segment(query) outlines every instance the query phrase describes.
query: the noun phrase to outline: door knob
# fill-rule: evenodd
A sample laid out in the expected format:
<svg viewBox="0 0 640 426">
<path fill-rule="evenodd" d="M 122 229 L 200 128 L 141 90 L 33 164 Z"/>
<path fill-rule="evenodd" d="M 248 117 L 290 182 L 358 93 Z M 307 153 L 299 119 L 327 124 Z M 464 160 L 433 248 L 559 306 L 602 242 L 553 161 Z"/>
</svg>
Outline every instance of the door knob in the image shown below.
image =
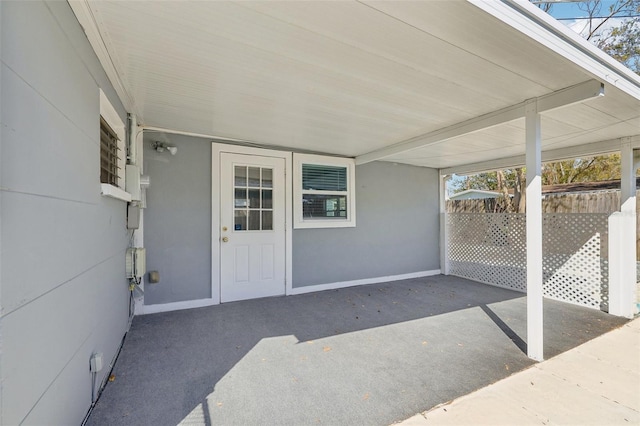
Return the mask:
<svg viewBox="0 0 640 426">
<path fill-rule="evenodd" d="M 226 242 L 225 243 L 229 241 L 228 236 L 227 238 L 226 236 L 222 238 L 222 242 Z"/>
</svg>

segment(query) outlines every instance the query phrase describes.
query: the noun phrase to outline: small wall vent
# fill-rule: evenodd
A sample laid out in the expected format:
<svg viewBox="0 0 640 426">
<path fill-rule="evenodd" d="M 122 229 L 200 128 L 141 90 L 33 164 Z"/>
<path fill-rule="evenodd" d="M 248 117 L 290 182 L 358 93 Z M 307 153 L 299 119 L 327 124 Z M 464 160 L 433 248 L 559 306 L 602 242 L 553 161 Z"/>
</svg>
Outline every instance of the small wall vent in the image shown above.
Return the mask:
<svg viewBox="0 0 640 426">
<path fill-rule="evenodd" d="M 132 279 L 142 277 L 146 272 L 146 248 L 128 248 L 126 254 L 126 270 L 127 278 Z"/>
</svg>

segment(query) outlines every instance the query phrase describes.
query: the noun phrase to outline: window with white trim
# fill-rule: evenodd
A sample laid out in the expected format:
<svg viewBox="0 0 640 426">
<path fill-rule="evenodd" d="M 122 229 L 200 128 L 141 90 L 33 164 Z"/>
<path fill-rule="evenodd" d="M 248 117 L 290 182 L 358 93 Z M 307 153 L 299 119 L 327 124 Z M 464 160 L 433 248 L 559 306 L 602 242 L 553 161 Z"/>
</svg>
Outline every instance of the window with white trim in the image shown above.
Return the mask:
<svg viewBox="0 0 640 426">
<path fill-rule="evenodd" d="M 294 228 L 317 228 L 356 227 L 355 196 L 355 163 L 354 159 L 304 154 L 294 154 Z"/>
<path fill-rule="evenodd" d="M 125 166 L 126 162 L 125 143 L 125 125 L 116 111 L 102 90 L 100 90 L 100 172 L 101 191 L 103 195 L 130 201 L 130 197 L 125 191 Z"/>
</svg>

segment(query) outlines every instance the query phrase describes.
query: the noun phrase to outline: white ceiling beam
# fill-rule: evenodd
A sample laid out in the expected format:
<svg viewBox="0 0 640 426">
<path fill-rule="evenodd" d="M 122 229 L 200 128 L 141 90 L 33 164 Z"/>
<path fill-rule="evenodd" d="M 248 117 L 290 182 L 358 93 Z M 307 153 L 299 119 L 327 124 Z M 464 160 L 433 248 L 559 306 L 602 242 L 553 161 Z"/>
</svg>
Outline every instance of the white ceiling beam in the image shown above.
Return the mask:
<svg viewBox="0 0 640 426">
<path fill-rule="evenodd" d="M 590 80 L 579 84 L 563 89 L 537 98 L 537 108 L 539 113 L 549 112 L 555 109 L 582 102 L 586 100 L 602 96 L 605 94 L 604 84 L 596 80 Z"/>
<path fill-rule="evenodd" d="M 355 157 L 357 165 L 383 159 L 398 154 L 432 145 L 450 139 L 506 123 L 524 117 L 525 105 L 532 100 L 527 100 L 520 103 L 431 132 L 398 143 L 390 146 Z M 596 80 L 590 80 L 583 83 L 536 98 L 539 112 L 543 112 L 580 102 L 596 97 L 604 95 L 604 85 Z"/>
<path fill-rule="evenodd" d="M 560 161 L 569 159 L 599 155 L 615 152 L 620 150 L 623 143 L 627 142 L 631 143 L 631 146 L 636 148 L 640 147 L 640 134 L 635 136 L 619 138 L 591 143 L 572 147 L 560 148 L 542 152 L 542 162 Z M 466 175 L 490 171 L 519 167 L 523 167 L 525 163 L 525 155 L 509 157 L 459 166 L 449 168 L 439 169 L 442 175 L 449 176 L 453 174 L 460 175 Z"/>
</svg>

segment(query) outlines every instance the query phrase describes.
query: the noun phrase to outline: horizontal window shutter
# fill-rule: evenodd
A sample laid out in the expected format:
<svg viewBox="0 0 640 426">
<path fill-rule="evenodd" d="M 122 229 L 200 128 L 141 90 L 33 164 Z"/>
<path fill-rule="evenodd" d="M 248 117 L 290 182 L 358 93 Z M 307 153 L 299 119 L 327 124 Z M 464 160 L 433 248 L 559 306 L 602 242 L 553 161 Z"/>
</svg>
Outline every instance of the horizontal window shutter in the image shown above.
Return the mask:
<svg viewBox="0 0 640 426">
<path fill-rule="evenodd" d="M 110 127 L 104 118 L 100 117 L 100 173 L 101 183 L 105 183 L 117 186 L 119 173 L 118 160 L 118 151 L 120 150 L 118 146 L 118 138 L 115 131 Z"/>
</svg>

